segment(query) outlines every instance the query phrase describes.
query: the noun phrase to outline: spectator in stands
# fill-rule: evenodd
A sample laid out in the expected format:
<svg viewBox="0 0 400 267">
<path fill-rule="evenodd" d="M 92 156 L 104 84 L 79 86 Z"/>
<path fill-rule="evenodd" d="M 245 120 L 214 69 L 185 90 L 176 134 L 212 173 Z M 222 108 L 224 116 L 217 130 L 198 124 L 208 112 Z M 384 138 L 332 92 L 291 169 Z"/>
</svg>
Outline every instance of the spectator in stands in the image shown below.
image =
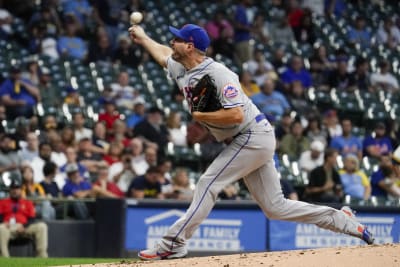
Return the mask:
<svg viewBox="0 0 400 267">
<path fill-rule="evenodd" d="M 294 28 L 293 29 L 295 37 L 297 42 L 301 44 L 306 44 L 313 45 L 316 40 L 315 31 L 313 24 L 311 11 L 307 9 L 306 9 L 301 17 L 299 26 Z"/>
<path fill-rule="evenodd" d="M 57 184 L 54 179 L 55 179 L 57 172 L 58 168 L 56 164 L 53 162 L 49 161 L 48 160 L 43 167 L 43 172 L 44 178 L 40 183 L 40 184 L 43 188 L 47 197 L 53 198 L 57 198 L 61 196 L 61 193 L 59 188 Z"/>
<path fill-rule="evenodd" d="M 268 23 L 265 18 L 264 14 L 260 12 L 257 12 L 253 20 L 252 27 L 253 27 L 252 34 L 256 42 L 256 43 L 267 44 L 270 39 L 270 35 L 269 30 L 270 27 Z"/>
<path fill-rule="evenodd" d="M 299 161 L 299 165 L 300 169 L 309 173 L 310 172 L 317 167 L 322 165 L 324 161 L 324 148 L 325 150 L 324 144 L 320 141 L 316 140 L 310 143 L 310 149 L 303 152 L 301 154 Z"/>
<path fill-rule="evenodd" d="M 348 195 L 352 198 L 363 200 L 368 200 L 371 195 L 371 187 L 370 182 L 368 178 L 364 172 L 359 168 L 359 162 L 358 157 L 352 154 L 348 154 L 344 159 L 344 166 L 342 170 L 339 170 L 340 179 L 343 186 L 344 195 Z"/>
<path fill-rule="evenodd" d="M 256 106 L 257 106 L 260 111 L 266 114 L 274 116 L 279 119 L 285 112 L 291 108 L 285 96 L 281 93 L 275 90 L 276 85 L 275 81 L 270 79 L 266 78 L 261 88 L 261 92 L 252 96 L 251 95 L 251 99 Z"/>
<path fill-rule="evenodd" d="M 92 2 L 93 6 L 93 13 L 95 21 L 99 25 L 103 25 L 106 29 L 108 36 L 113 48 L 115 48 L 117 39 L 120 33 L 118 26 L 122 17 L 121 10 L 120 2 L 111 1 L 107 0 L 96 0 L 98 1 Z"/>
<path fill-rule="evenodd" d="M 21 73 L 21 77 L 26 80 L 30 82 L 33 86 L 37 87 L 39 84 L 39 71 L 40 71 L 38 62 L 36 57 L 32 56 L 26 60 L 26 70 Z"/>
<path fill-rule="evenodd" d="M 363 140 L 363 155 L 377 159 L 378 159 L 383 155 L 394 152 L 393 151 L 393 147 L 390 139 L 386 134 L 386 125 L 382 122 L 377 122 L 374 128 L 374 132 Z"/>
<path fill-rule="evenodd" d="M 337 150 L 342 157 L 344 157 L 350 154 L 356 155 L 359 160 L 361 160 L 363 154 L 362 151 L 362 143 L 360 139 L 352 134 L 352 121 L 348 118 L 344 118 L 341 122 L 342 129 L 343 131 L 342 135 L 337 136 L 332 139 L 329 146 Z"/>
<path fill-rule="evenodd" d="M 106 32 L 104 31 L 99 31 L 101 32 L 97 32 L 96 38 L 90 44 L 87 60 L 87 62 L 96 62 L 100 63 L 111 62 L 114 57 L 114 51 L 108 36 Z"/>
<path fill-rule="evenodd" d="M 121 156 L 124 148 L 124 146 L 122 143 L 118 141 L 115 141 L 110 144 L 110 145 L 108 153 L 103 156 L 103 160 L 110 166 L 115 163 L 120 161 Z"/>
<path fill-rule="evenodd" d="M 341 58 L 337 58 L 337 69 L 331 71 L 328 76 L 328 91 L 332 88 L 336 88 L 338 91 L 342 91 L 350 89 L 355 86 L 355 80 L 354 80 L 352 75 L 348 72 L 348 60 L 347 58 L 339 57 Z"/>
<path fill-rule="evenodd" d="M 293 122 L 293 119 L 291 115 L 291 112 L 287 111 L 282 115 L 282 116 L 280 120 L 275 128 L 275 135 L 278 141 L 279 140 L 280 142 L 285 135 L 290 133 L 290 129 Z"/>
<path fill-rule="evenodd" d="M 153 108 L 148 109 L 146 119 L 139 123 L 135 128 L 134 133 L 136 137 L 141 137 L 148 141 L 158 144 L 158 156 L 162 158 L 165 154 L 165 148 L 167 144 L 170 140 L 170 136 L 166 127 L 163 122 L 164 112 L 160 109 L 156 107 L 151 107 Z"/>
<path fill-rule="evenodd" d="M 157 166 L 152 166 L 147 170 L 145 175 L 135 177 L 132 182 L 129 186 L 128 193 L 128 197 L 139 199 L 148 198 L 156 198 L 163 199 L 164 197 L 161 191 L 161 185 L 159 182 L 159 176 L 162 176 Z"/>
<path fill-rule="evenodd" d="M 125 193 L 128 192 L 128 189 L 131 182 L 137 174 L 132 164 L 132 151 L 129 149 L 124 149 L 121 156 L 121 160 L 112 164 L 109 169 L 108 180 L 111 182 L 115 183 L 121 191 Z"/>
<path fill-rule="evenodd" d="M 311 114 L 315 111 L 315 107 L 312 106 L 310 102 L 306 99 L 306 90 L 302 84 L 301 81 L 297 80 L 292 82 L 289 89 L 289 93 L 287 96 L 289 104 L 292 108 L 294 110 L 299 114 Z"/>
<path fill-rule="evenodd" d="M 7 135 L 3 135 L 0 141 L 0 173 L 9 172 L 15 173 L 19 174 L 19 168 L 21 167 L 22 161 L 22 160 L 18 153 L 16 149 L 16 145 L 17 145 L 14 139 L 12 139 L 10 135 L 6 134 Z"/>
<path fill-rule="evenodd" d="M 115 198 L 116 196 L 112 193 L 101 187 L 97 185 L 92 185 L 86 180 L 80 176 L 79 171 L 78 164 L 70 163 L 66 166 L 65 171 L 68 178 L 62 190 L 64 197 L 71 197 L 79 199 L 87 198 L 102 197 L 108 197 Z"/>
<path fill-rule="evenodd" d="M 219 8 L 214 14 L 213 19 L 207 22 L 204 27 L 208 34 L 211 40 L 211 45 L 215 54 L 220 54 L 233 59 L 233 41 L 234 31 L 233 27 L 230 22 L 226 19 L 225 15 L 226 11 Z"/>
<path fill-rule="evenodd" d="M 171 140 L 172 143 L 177 146 L 183 146 L 183 147 L 187 146 L 187 137 L 186 139 L 187 134 L 186 127 L 182 127 L 183 125 L 181 117 L 181 113 L 177 112 L 171 111 L 167 119 L 166 124 Z"/>
<path fill-rule="evenodd" d="M 120 115 L 116 108 L 116 104 L 114 100 L 109 99 L 105 99 L 103 105 L 104 103 L 104 111 L 99 114 L 99 121 L 101 122 L 105 122 L 106 128 L 108 131 L 112 130 L 112 127 L 115 121 L 115 120 L 120 119 Z"/>
<path fill-rule="evenodd" d="M 92 129 L 86 128 L 85 125 L 85 118 L 82 112 L 77 112 L 75 113 L 74 113 L 72 118 L 73 120 L 73 124 L 75 140 L 77 142 L 84 138 L 92 139 L 92 135 L 93 133 Z"/>
<path fill-rule="evenodd" d="M 34 182 L 33 169 L 28 165 L 26 165 L 21 168 L 22 178 L 22 198 L 42 199 L 38 202 L 34 201 L 35 206 L 37 213 L 41 218 L 49 220 L 55 219 L 55 210 L 49 201 L 44 199 L 46 195 L 44 190 L 41 184 Z"/>
<path fill-rule="evenodd" d="M 354 24 L 354 26 L 350 28 L 347 34 L 347 37 L 349 42 L 351 46 L 357 47 L 357 45 L 359 45 L 361 49 L 369 48 L 371 44 L 371 35 L 370 31 L 366 28 L 366 23 L 365 18 L 360 15 L 356 17 Z"/>
<path fill-rule="evenodd" d="M 67 158 L 65 154 L 65 148 L 66 148 L 63 143 L 61 137 L 58 133 L 54 132 L 49 135 L 49 142 L 52 149 L 51 155 L 50 159 L 58 166 L 60 167 L 64 165 L 67 161 Z"/>
<path fill-rule="evenodd" d="M 34 181 L 34 173 L 32 168 L 28 165 L 24 165 L 21 169 L 22 179 L 22 196 L 23 198 L 30 197 L 36 198 L 45 196 L 45 192 L 42 186 L 38 183 Z"/>
<path fill-rule="evenodd" d="M 60 94 L 55 86 L 51 83 L 52 77 L 52 75 L 50 71 L 47 67 L 41 67 L 40 69 L 39 78 L 39 82 L 38 87 L 41 97 L 41 101 L 44 107 L 47 108 L 54 106 L 54 107 L 58 107 L 62 101 L 60 99 Z"/>
<path fill-rule="evenodd" d="M 280 46 L 288 47 L 290 45 L 295 41 L 295 37 L 292 29 L 288 23 L 288 19 L 286 17 L 282 17 L 281 19 L 280 17 L 278 24 L 274 28 L 271 24 L 270 32 L 270 36 L 272 41 L 276 44 Z"/>
<path fill-rule="evenodd" d="M 57 39 L 56 41 L 57 36 L 51 36 L 46 33 L 48 29 L 46 24 L 42 22 L 32 25 L 30 32 L 30 36 L 29 49 L 32 54 L 38 54 L 46 56 L 56 60 L 59 59 L 59 54 L 57 48 Z"/>
<path fill-rule="evenodd" d="M 116 142 L 121 142 L 124 146 L 128 146 L 130 142 L 130 134 L 124 121 L 118 119 L 114 121 L 113 125 L 112 130 L 109 134 L 107 138 L 108 141 L 111 142 L 118 141 Z"/>
<path fill-rule="evenodd" d="M 378 44 L 381 44 L 391 49 L 395 49 L 399 44 L 400 46 L 400 30 L 393 22 L 393 17 L 389 16 L 385 18 L 384 18 L 383 22 L 380 25 L 378 30 L 376 34 L 376 40 Z"/>
<path fill-rule="evenodd" d="M 387 60 L 382 60 L 379 64 L 379 72 L 375 73 L 372 74 L 370 78 L 372 88 L 373 87 L 373 92 L 379 91 L 379 89 L 383 89 L 384 91 L 394 93 L 399 92 L 399 86 L 397 78 L 390 72 L 391 68 L 390 62 Z"/>
<path fill-rule="evenodd" d="M 297 30 L 300 26 L 302 17 L 304 16 L 304 10 L 300 7 L 299 3 L 300 4 L 298 0 L 288 0 L 290 1 L 286 1 L 286 10 L 288 22 L 293 31 L 294 32 L 298 31 Z"/>
<path fill-rule="evenodd" d="M 335 170 L 336 166 L 336 162 L 338 154 L 336 150 L 329 148 L 325 150 L 324 160 L 324 164 L 312 170 L 309 175 L 309 183 L 305 190 L 305 198 L 309 201 L 313 202 L 332 203 L 340 203 L 342 196 L 342 188 L 339 173 Z"/>
<path fill-rule="evenodd" d="M 34 172 L 34 180 L 36 183 L 40 183 L 43 179 L 43 166 L 44 166 L 46 162 L 50 161 L 51 153 L 52 153 L 52 149 L 49 143 L 45 142 L 43 142 L 39 144 L 39 152 L 38 156 L 34 158 L 30 161 L 30 165 L 32 168 Z"/>
<path fill-rule="evenodd" d="M 28 80 L 21 77 L 21 68 L 17 65 L 13 65 L 10 70 L 10 74 L 9 78 L 2 83 L 0 87 L 0 95 L 2 103 L 5 105 L 6 109 L 7 119 L 12 120 L 19 116 L 21 116 L 29 118 L 33 116 L 34 107 L 40 99 L 40 94 L 39 89 L 35 86 Z"/>
<path fill-rule="evenodd" d="M 234 47 L 236 62 L 240 66 L 245 62 L 252 58 L 252 47 L 250 42 L 251 38 L 251 34 L 252 28 L 250 19 L 247 14 L 247 10 L 251 7 L 252 3 L 251 0 L 240 0 L 235 10 L 233 26 L 234 26 Z"/>
<path fill-rule="evenodd" d="M 104 154 L 108 153 L 110 146 L 110 145 L 106 138 L 107 130 L 104 121 L 97 121 L 94 125 L 93 129 L 92 142 L 98 149 L 96 151 L 100 153 Z"/>
<path fill-rule="evenodd" d="M 394 165 L 390 154 L 382 154 L 380 158 L 379 169 L 371 175 L 372 195 L 386 200 L 392 198 L 400 198 L 400 187 L 398 183 L 400 179 L 400 174 L 398 171 L 398 166 Z"/>
<path fill-rule="evenodd" d="M 68 125 L 61 129 L 60 137 L 61 136 L 62 143 L 64 147 L 64 148 L 71 147 L 76 147 L 77 144 L 75 140 L 75 133 L 74 129 L 70 126 L 68 126 Z"/>
<path fill-rule="evenodd" d="M 136 125 L 145 119 L 145 115 L 146 111 L 145 106 L 145 101 L 140 97 L 139 97 L 134 101 L 133 106 L 133 112 L 127 116 L 126 121 L 127 126 L 130 130 L 134 129 Z"/>
<path fill-rule="evenodd" d="M 30 19 L 28 25 L 30 28 L 40 25 L 44 25 L 45 32 L 44 30 L 44 32 L 46 36 L 50 36 L 55 37 L 60 34 L 61 30 L 62 30 L 61 21 L 59 17 L 56 9 L 50 5 L 47 5 L 43 3 L 42 4 L 39 11 L 35 12 Z"/>
<path fill-rule="evenodd" d="M 66 95 L 63 102 L 64 103 L 71 106 L 79 107 L 83 107 L 84 105 L 83 99 L 79 92 L 78 88 L 74 88 L 73 86 L 67 86 L 66 89 L 65 87 Z"/>
<path fill-rule="evenodd" d="M 326 46 L 321 44 L 314 50 L 313 54 L 309 60 L 310 62 L 310 72 L 312 76 L 313 85 L 318 88 L 327 86 L 328 82 L 328 76 L 330 72 L 336 68 L 336 62 L 333 62 L 328 56 Z M 325 87 L 324 90 L 328 90 Z"/>
<path fill-rule="evenodd" d="M 328 135 L 328 141 L 330 142 L 331 139 L 335 137 L 343 135 L 343 131 L 338 118 L 337 111 L 333 109 L 329 110 L 325 111 L 322 123 L 323 123 L 323 128 L 327 131 Z"/>
<path fill-rule="evenodd" d="M 356 67 L 355 71 L 351 73 L 352 79 L 354 82 L 355 87 L 353 88 L 348 88 L 348 90 L 354 89 L 357 88 L 363 91 L 373 91 L 371 85 L 369 69 L 369 62 L 366 58 L 362 57 L 360 57 L 356 59 L 355 66 Z"/>
<path fill-rule="evenodd" d="M 306 129 L 305 130 L 305 135 L 309 138 L 310 142 L 312 142 L 316 140 L 322 142 L 325 148 L 327 145 L 328 133 L 323 129 L 322 128 L 321 121 L 318 115 L 310 115 L 308 118 L 308 124 Z"/>
<path fill-rule="evenodd" d="M 84 40 L 76 34 L 78 30 L 76 23 L 68 19 L 65 24 L 65 35 L 60 36 L 57 41 L 57 48 L 60 55 L 65 58 L 72 59 L 85 60 L 87 56 L 87 46 Z"/>
<path fill-rule="evenodd" d="M 92 148 L 94 147 L 91 142 L 91 139 L 87 138 L 82 138 L 79 142 L 78 144 L 77 159 L 79 163 L 86 167 L 89 172 L 91 177 L 96 175 L 99 167 L 106 166 L 107 164 L 103 159 L 103 158 L 102 154 L 95 152 Z"/>
<path fill-rule="evenodd" d="M 87 168 L 80 162 L 78 161 L 77 152 L 76 148 L 72 147 L 68 147 L 65 149 L 65 153 L 67 158 L 67 163 L 60 167 L 60 171 L 66 174 L 68 174 L 67 171 L 67 166 L 71 166 L 71 164 L 76 165 L 78 169 L 79 173 L 79 176 L 83 178 L 88 181 L 90 181 L 90 175 Z"/>
<path fill-rule="evenodd" d="M 114 53 L 113 62 L 117 64 L 122 64 L 120 65 L 128 66 L 136 69 L 143 60 L 143 52 L 141 48 L 142 47 L 133 46 L 131 41 L 129 37 L 125 35 L 120 35 L 118 38 L 118 42 L 117 47 Z"/>
<path fill-rule="evenodd" d="M 9 257 L 8 244 L 10 240 L 25 236 L 32 237 L 35 241 L 36 254 L 39 257 L 47 258 L 48 234 L 47 225 L 43 222 L 35 221 L 36 213 L 33 203 L 29 200 L 27 200 L 22 197 L 21 182 L 17 179 L 11 181 L 9 194 L 9 198 L 0 200 L 0 215 L 2 218 L 2 222 L 0 225 L 0 246 L 2 257 Z"/>
<path fill-rule="evenodd" d="M 291 83 L 294 81 L 299 80 L 305 88 L 309 88 L 312 84 L 312 78 L 310 72 L 304 68 L 303 61 L 303 59 L 299 56 L 293 56 L 291 59 L 290 65 L 286 71 L 282 73 L 281 77 L 284 87 L 284 89 L 287 93 L 290 88 Z"/>
<path fill-rule="evenodd" d="M 266 78 L 267 78 L 275 80 L 279 79 L 271 63 L 266 60 L 262 49 L 255 49 L 254 52 L 253 59 L 249 60 L 250 61 L 245 62 L 247 66 L 246 68 L 257 85 L 261 86 Z"/>
<path fill-rule="evenodd" d="M 98 170 L 98 173 L 96 181 L 95 180 L 94 185 L 98 186 L 103 190 L 116 197 L 120 197 L 121 198 L 125 196 L 125 195 L 114 182 L 110 181 L 108 181 L 108 177 L 109 173 L 108 167 L 104 166 L 100 166 Z"/>
<path fill-rule="evenodd" d="M 260 89 L 256 82 L 255 82 L 251 73 L 247 70 L 242 70 L 239 77 L 241 85 L 241 87 L 246 95 L 250 97 L 260 92 Z"/>
<path fill-rule="evenodd" d="M 310 142 L 307 137 L 305 137 L 303 133 L 304 129 L 300 121 L 295 120 L 291 125 L 290 129 L 290 133 L 285 135 L 281 140 L 279 149 L 281 155 L 286 154 L 288 155 L 290 159 L 295 160 L 299 159 L 300 155 L 302 153 L 310 148 Z"/>
<path fill-rule="evenodd" d="M 168 195 L 168 198 L 172 198 L 174 199 L 190 201 L 193 197 L 194 192 L 192 188 L 191 189 L 190 181 L 188 175 L 187 170 L 183 168 L 175 168 L 175 173 L 172 179 L 172 186 L 173 190 L 171 194 Z"/>
<path fill-rule="evenodd" d="M 132 155 L 132 165 L 137 175 L 143 175 L 149 167 L 150 166 L 156 166 L 158 161 L 157 154 L 157 149 L 158 149 L 156 144 L 148 143 L 145 145 L 144 144 L 143 140 L 139 138 L 133 138 L 131 141 L 129 148 L 131 148 L 132 152 L 131 157 Z M 145 149 L 143 149 L 144 147 L 146 145 Z"/>
<path fill-rule="evenodd" d="M 42 142 L 48 142 L 49 140 L 49 135 L 54 134 L 58 134 L 58 125 L 59 127 L 57 120 L 55 116 L 51 114 L 49 114 L 45 116 L 42 122 L 42 126 L 40 128 L 39 141 Z"/>
<path fill-rule="evenodd" d="M 23 162 L 30 162 L 36 157 L 39 155 L 39 145 L 38 136 L 33 132 L 29 132 L 27 135 L 26 142 L 27 140 L 27 145 L 21 148 L 18 152 Z"/>
<path fill-rule="evenodd" d="M 157 166 L 159 171 L 161 175 L 158 176 L 158 182 L 160 183 L 161 187 L 161 192 L 163 196 L 167 198 L 167 195 L 171 193 L 172 191 L 171 177 L 172 163 L 170 159 L 164 159 L 160 160 L 158 165 Z"/>
<path fill-rule="evenodd" d="M 284 47 L 278 46 L 273 53 L 271 63 L 279 76 L 283 74 L 282 73 L 286 71 L 287 67 L 286 60 L 286 53 Z"/>
</svg>

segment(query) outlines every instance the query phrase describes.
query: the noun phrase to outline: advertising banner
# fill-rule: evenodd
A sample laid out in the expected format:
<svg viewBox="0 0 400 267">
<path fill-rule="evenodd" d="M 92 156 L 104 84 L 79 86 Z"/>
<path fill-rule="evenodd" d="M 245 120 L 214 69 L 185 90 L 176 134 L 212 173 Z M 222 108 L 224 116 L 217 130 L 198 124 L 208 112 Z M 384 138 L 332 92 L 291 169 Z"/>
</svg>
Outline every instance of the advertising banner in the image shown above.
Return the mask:
<svg viewBox="0 0 400 267">
<path fill-rule="evenodd" d="M 241 209 L 229 210 L 216 209 L 211 212 L 209 216 L 200 226 L 188 242 L 188 250 L 193 251 L 264 251 L 267 249 L 266 244 L 267 218 L 258 210 L 239 210 Z M 184 214 L 184 210 L 176 209 L 149 208 L 131 206 L 127 207 L 125 249 L 127 250 L 138 250 L 151 247 L 166 233 L 169 227 L 180 217 Z"/>
<path fill-rule="evenodd" d="M 357 238 L 342 234 L 335 233 L 331 231 L 322 229 L 314 225 L 298 223 L 269 220 L 269 248 L 271 251 L 315 248 L 345 246 L 352 246 L 364 244 L 366 243 Z M 376 244 L 393 243 L 400 242 L 400 215 L 394 214 L 379 214 L 357 213 L 357 219 L 362 223 L 367 226 L 369 230 L 374 235 Z"/>
</svg>

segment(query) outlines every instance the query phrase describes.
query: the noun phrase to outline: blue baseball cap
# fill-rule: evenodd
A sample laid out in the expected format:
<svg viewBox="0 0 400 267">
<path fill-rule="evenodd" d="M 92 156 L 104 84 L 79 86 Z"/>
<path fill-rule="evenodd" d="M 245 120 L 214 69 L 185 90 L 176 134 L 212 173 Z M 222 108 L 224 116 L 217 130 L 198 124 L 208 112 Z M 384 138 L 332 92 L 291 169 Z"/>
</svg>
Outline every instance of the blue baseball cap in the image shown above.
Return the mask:
<svg viewBox="0 0 400 267">
<path fill-rule="evenodd" d="M 189 42 L 193 43 L 195 48 L 204 52 L 206 52 L 206 50 L 210 44 L 210 40 L 208 35 L 206 31 L 201 27 L 197 25 L 193 24 L 186 24 L 180 29 L 170 26 L 169 27 L 170 32 L 175 36 L 185 41 L 185 42 Z"/>
</svg>

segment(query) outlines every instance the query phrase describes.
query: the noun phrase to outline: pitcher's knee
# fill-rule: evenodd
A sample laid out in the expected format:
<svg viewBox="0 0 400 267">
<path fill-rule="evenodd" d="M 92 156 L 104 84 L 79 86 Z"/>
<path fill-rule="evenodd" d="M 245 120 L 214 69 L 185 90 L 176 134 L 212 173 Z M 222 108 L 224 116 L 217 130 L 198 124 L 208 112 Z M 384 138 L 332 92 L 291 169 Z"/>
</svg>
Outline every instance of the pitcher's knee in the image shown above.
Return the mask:
<svg viewBox="0 0 400 267">
<path fill-rule="evenodd" d="M 283 199 L 278 200 L 273 202 L 272 205 L 269 206 L 265 212 L 268 218 L 271 219 L 280 219 L 287 211 L 286 206 L 285 208 L 286 199 L 283 198 Z"/>
</svg>

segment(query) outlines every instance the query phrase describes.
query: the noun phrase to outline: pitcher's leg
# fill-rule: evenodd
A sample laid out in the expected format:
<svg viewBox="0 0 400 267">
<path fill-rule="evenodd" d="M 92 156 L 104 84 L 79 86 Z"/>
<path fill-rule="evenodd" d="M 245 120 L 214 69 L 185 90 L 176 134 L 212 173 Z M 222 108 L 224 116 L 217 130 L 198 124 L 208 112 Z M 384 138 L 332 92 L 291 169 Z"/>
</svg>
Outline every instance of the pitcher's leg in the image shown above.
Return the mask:
<svg viewBox="0 0 400 267">
<path fill-rule="evenodd" d="M 164 249 L 169 250 L 185 245 L 185 240 L 189 239 L 200 224 L 206 218 L 213 207 L 219 193 L 226 185 L 238 180 L 263 164 L 265 156 L 265 150 L 258 147 L 253 147 L 251 143 L 252 138 L 254 138 L 253 134 L 249 133 L 236 138 L 234 142 L 224 149 L 220 154 L 207 169 L 201 177 L 197 184 L 192 202 L 185 214 L 177 222 L 172 225 L 160 244 Z"/>
<path fill-rule="evenodd" d="M 245 178 L 245 182 L 250 192 L 268 218 L 275 219 L 300 222 L 314 224 L 322 228 L 328 229 L 337 232 L 345 233 L 360 237 L 360 232 L 356 230 L 360 224 L 348 216 L 343 212 L 330 207 L 312 204 L 300 201 L 285 199 L 282 192 L 277 172 L 272 161 L 268 161 L 266 164 L 253 172 Z"/>
</svg>

